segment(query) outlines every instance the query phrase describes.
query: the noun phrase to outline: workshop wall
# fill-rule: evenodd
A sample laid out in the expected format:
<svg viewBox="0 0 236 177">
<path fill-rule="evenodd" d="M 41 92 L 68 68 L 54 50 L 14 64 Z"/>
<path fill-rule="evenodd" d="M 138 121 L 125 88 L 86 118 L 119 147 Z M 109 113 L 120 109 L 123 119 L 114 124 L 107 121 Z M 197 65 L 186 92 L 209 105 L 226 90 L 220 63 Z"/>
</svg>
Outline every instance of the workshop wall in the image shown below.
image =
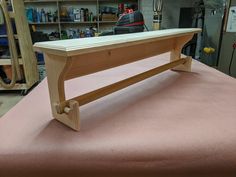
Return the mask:
<svg viewBox="0 0 236 177">
<path fill-rule="evenodd" d="M 195 1 L 183 0 L 164 0 L 163 3 L 164 3 L 163 12 L 163 16 L 162 27 L 163 29 L 170 28 L 177 28 L 179 23 L 180 8 L 183 7 L 193 7 Z M 140 8 L 143 14 L 144 14 L 145 22 L 149 30 L 152 30 L 153 12 L 153 0 L 140 0 Z"/>
</svg>

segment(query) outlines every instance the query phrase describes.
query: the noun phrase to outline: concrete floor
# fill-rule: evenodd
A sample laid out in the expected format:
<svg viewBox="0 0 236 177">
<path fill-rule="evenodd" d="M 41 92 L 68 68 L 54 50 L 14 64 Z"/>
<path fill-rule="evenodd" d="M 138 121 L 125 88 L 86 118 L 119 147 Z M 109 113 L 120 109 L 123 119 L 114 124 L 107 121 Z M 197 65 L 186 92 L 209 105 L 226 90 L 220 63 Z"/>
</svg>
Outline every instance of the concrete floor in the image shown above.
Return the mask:
<svg viewBox="0 0 236 177">
<path fill-rule="evenodd" d="M 0 118 L 13 107 L 24 97 L 18 92 L 2 92 L 0 91 L 1 92 L 0 95 Z"/>
</svg>

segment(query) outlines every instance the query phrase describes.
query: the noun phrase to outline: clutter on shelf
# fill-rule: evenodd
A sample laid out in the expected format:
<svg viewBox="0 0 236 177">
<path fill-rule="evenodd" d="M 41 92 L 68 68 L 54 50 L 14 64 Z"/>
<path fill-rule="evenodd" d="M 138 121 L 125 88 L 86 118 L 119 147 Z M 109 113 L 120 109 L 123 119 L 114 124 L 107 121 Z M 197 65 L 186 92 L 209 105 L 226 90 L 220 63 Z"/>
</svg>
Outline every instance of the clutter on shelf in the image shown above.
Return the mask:
<svg viewBox="0 0 236 177">
<path fill-rule="evenodd" d="M 45 2 L 37 4 L 27 4 L 26 8 L 26 12 L 29 23 L 32 29 L 32 33 L 33 43 L 42 41 L 66 39 L 82 38 L 89 37 L 99 36 L 104 31 L 113 29 L 114 25 L 125 12 L 134 11 L 138 10 L 138 3 L 133 2 L 125 3 L 116 2 L 112 3 L 104 2 L 100 2 L 96 4 L 84 2 L 82 4 L 73 2 L 72 4 L 64 1 L 56 4 L 49 3 L 49 5 Z"/>
<path fill-rule="evenodd" d="M 57 22 L 58 20 L 58 14 L 57 10 L 55 11 L 50 10 L 46 10 L 43 8 L 39 9 L 41 8 L 37 8 L 29 7 L 31 8 L 26 8 L 26 14 L 28 21 L 28 22 L 33 23 L 42 23 L 53 22 Z"/>
<path fill-rule="evenodd" d="M 78 28 L 70 28 L 67 30 L 62 30 L 62 37 L 60 38 L 65 39 L 69 39 L 80 38 L 93 37 L 95 36 L 95 32 L 98 30 L 95 28 L 92 27 L 88 28 L 84 29 L 86 30 L 82 30 Z"/>
<path fill-rule="evenodd" d="M 71 7 L 61 6 L 60 12 L 60 16 L 61 22 L 69 22 L 67 21 L 74 22 L 92 22 L 97 21 L 97 17 L 95 16 L 94 16 L 93 12 L 92 12 L 87 8 L 79 8 Z"/>
</svg>

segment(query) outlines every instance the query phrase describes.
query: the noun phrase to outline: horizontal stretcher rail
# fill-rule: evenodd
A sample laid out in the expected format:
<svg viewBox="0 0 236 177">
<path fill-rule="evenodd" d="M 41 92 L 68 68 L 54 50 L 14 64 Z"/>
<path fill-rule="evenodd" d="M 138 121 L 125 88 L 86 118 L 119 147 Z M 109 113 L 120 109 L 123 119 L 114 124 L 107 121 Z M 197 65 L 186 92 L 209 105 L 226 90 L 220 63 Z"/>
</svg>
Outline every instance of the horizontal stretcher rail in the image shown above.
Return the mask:
<svg viewBox="0 0 236 177">
<path fill-rule="evenodd" d="M 187 60 L 187 58 L 181 58 L 181 59 L 162 65 L 150 70 L 134 76 L 126 79 L 107 86 L 99 89 L 82 95 L 71 99 L 64 102 L 60 103 L 59 107 L 60 109 L 59 113 L 68 112 L 66 107 L 66 110 L 65 107 L 68 106 L 69 106 L 69 102 L 73 100 L 76 101 L 78 101 L 80 106 L 82 106 L 98 99 L 103 97 L 120 90 L 125 88 L 129 86 L 142 81 L 146 79 L 151 77 L 168 70 L 173 68 L 179 65 L 184 64 Z"/>
</svg>

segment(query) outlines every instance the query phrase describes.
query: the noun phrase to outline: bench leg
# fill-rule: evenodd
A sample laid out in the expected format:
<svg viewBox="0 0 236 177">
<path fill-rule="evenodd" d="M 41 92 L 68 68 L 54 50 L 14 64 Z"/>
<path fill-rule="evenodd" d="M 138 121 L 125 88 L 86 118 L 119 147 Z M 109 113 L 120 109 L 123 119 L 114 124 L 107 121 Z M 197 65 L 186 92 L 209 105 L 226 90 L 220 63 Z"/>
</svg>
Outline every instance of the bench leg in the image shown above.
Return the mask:
<svg viewBox="0 0 236 177">
<path fill-rule="evenodd" d="M 181 53 L 182 49 L 186 43 L 192 39 L 193 35 L 189 35 L 189 36 L 180 37 L 176 39 L 176 41 L 174 45 L 175 45 L 173 50 L 171 51 L 170 60 L 172 62 L 181 58 Z M 191 72 L 192 59 L 193 58 L 189 56 L 186 58 L 187 60 L 185 63 L 174 68 L 171 70 L 178 71 L 182 71 Z"/>
<path fill-rule="evenodd" d="M 80 127 L 79 124 L 79 104 L 77 101 L 71 100 L 69 103 L 69 105 L 65 105 L 64 109 L 62 111 L 58 105 L 60 105 L 58 104 L 65 101 L 65 95 L 64 82 L 67 71 L 70 67 L 72 61 L 68 58 L 60 56 L 46 54 L 45 57 L 47 76 L 50 98 L 52 113 L 54 118 L 70 127 L 75 130 L 78 131 Z"/>
</svg>

